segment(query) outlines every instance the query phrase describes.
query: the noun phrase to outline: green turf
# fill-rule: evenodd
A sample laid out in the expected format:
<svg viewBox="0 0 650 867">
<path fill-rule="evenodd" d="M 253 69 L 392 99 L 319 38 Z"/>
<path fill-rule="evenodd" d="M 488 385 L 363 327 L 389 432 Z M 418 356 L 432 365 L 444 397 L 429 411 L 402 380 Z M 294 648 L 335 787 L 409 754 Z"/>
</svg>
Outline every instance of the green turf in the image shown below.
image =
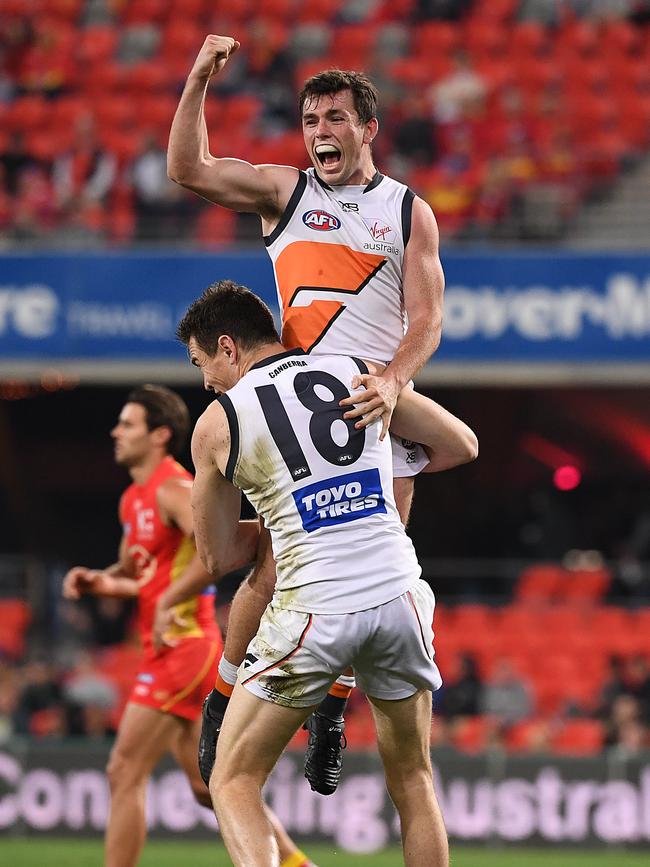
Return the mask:
<svg viewBox="0 0 650 867">
<path fill-rule="evenodd" d="M 469 848 L 462 846 L 452 847 L 451 867 L 547 867 L 640 867 L 648 867 L 650 860 L 647 852 L 640 853 L 558 850 Z M 7 867 L 102 867 L 102 845 L 96 841 L 58 839 L 18 840 L 5 838 L 0 839 L 0 862 Z M 221 845 L 174 841 L 151 841 L 147 846 L 138 867 L 226 867 L 231 864 Z M 320 867 L 371 867 L 398 867 L 403 863 L 399 849 L 363 856 L 346 853 L 329 846 L 313 846 L 304 847 Z"/>
</svg>

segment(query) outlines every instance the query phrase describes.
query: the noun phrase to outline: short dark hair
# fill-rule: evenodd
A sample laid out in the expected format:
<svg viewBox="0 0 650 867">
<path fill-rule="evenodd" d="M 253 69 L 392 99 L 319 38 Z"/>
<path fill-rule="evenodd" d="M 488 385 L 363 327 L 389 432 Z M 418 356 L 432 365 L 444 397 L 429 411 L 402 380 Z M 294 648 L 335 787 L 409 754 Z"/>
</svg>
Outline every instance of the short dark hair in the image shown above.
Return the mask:
<svg viewBox="0 0 650 867">
<path fill-rule="evenodd" d="M 176 330 L 177 338 L 187 346 L 191 337 L 194 337 L 199 346 L 208 356 L 213 357 L 216 352 L 216 341 L 220 335 L 226 334 L 236 341 L 246 350 L 263 343 L 280 341 L 271 311 L 267 305 L 251 290 L 230 280 L 222 280 L 210 285 L 197 300 L 191 304 Z"/>
<path fill-rule="evenodd" d="M 299 112 L 301 117 L 304 105 L 307 101 L 325 95 L 332 95 L 347 89 L 351 91 L 355 107 L 361 123 L 367 123 L 377 115 L 378 92 L 374 84 L 364 73 L 334 69 L 329 69 L 316 74 L 306 81 L 299 95 Z"/>
<path fill-rule="evenodd" d="M 177 393 L 166 387 L 157 385 L 146 384 L 135 388 L 128 395 L 127 402 L 140 404 L 144 407 L 146 424 L 149 431 L 162 427 L 169 428 L 171 435 L 166 445 L 168 453 L 176 457 L 180 454 L 186 441 L 190 427 L 190 417 L 188 409 L 185 403 Z"/>
</svg>

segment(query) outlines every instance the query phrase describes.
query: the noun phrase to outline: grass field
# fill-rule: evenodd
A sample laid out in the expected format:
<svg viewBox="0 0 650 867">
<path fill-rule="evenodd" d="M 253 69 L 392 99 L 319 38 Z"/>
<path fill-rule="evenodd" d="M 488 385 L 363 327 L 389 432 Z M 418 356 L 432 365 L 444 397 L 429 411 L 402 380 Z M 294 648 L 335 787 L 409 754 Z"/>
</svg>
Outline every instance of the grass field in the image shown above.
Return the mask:
<svg viewBox="0 0 650 867">
<path fill-rule="evenodd" d="M 452 848 L 452 867 L 648 867 L 650 860 L 647 852 L 639 853 L 559 850 L 510 849 L 470 848 L 464 847 Z M 0 839 L 0 862 L 7 867 L 102 867 L 102 845 L 96 841 L 56 839 L 18 840 L 6 838 Z M 148 843 L 139 867 L 227 867 L 232 864 L 221 846 L 207 843 L 184 843 L 176 841 Z M 333 850 L 331 846 L 310 846 L 305 848 L 320 867 L 398 867 L 403 863 L 399 849 L 363 856 Z"/>
</svg>

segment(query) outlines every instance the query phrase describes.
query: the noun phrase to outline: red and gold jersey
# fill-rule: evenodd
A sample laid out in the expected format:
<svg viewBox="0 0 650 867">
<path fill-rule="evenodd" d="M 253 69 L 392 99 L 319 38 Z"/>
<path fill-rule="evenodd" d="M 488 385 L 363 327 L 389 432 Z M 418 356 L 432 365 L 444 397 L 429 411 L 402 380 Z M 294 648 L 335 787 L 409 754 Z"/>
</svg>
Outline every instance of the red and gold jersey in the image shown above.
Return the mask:
<svg viewBox="0 0 650 867">
<path fill-rule="evenodd" d="M 152 640 L 151 633 L 157 600 L 170 584 L 182 574 L 196 553 L 194 542 L 176 527 L 164 525 L 160 515 L 157 502 L 157 490 L 169 477 L 191 481 L 193 476 L 171 457 L 166 456 L 144 485 L 131 484 L 121 497 L 119 512 L 129 554 L 135 563 L 139 585 L 138 606 L 138 626 L 146 654 L 152 653 Z M 212 585 L 199 595 L 175 607 L 175 612 L 183 625 L 175 624 L 170 630 L 171 638 L 214 637 L 219 636 L 214 614 L 214 600 L 215 590 Z"/>
<path fill-rule="evenodd" d="M 282 318 L 282 342 L 288 349 L 299 348 L 311 354 L 351 355 L 386 363 L 393 358 L 407 328 L 402 285 L 402 270 L 404 251 L 410 236 L 413 192 L 404 185 L 377 172 L 369 185 L 328 186 L 311 168 L 300 172 L 296 188 L 278 225 L 264 241 L 273 264 Z"/>
</svg>

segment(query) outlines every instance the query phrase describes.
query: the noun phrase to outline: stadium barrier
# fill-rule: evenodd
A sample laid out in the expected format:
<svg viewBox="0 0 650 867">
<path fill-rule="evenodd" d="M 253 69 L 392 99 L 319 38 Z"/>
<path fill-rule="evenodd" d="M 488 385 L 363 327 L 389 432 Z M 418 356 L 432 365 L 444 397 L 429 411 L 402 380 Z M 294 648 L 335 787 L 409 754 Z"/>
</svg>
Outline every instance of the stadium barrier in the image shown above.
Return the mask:
<svg viewBox="0 0 650 867">
<path fill-rule="evenodd" d="M 486 382 L 529 381 L 599 381 L 639 383 L 650 382 L 650 255 L 557 252 L 552 250 L 530 253 L 451 252 L 443 257 L 447 281 L 442 345 L 423 373 L 422 381 Z M 0 257 L 0 375 L 38 376 L 52 364 L 71 370 L 84 382 L 131 380 L 133 360 L 148 362 L 171 378 L 194 381 L 182 348 L 174 338 L 175 326 L 188 305 L 209 283 L 226 277 L 245 284 L 260 294 L 277 314 L 277 305 L 270 261 L 262 250 L 207 255 L 194 253 L 119 253 L 5 254 Z M 299 295 L 303 305 L 323 297 L 346 304 L 346 291 L 314 288 Z"/>
<path fill-rule="evenodd" d="M 432 751 L 437 790 L 452 841 L 505 845 L 566 845 L 650 849 L 650 752 L 632 757 L 612 752 L 591 758 L 562 758 L 539 755 L 513 756 L 494 751 L 472 757 L 444 749 Z M 104 770 L 109 748 L 108 743 L 15 741 L 0 749 L 0 835 L 55 835 L 96 836 L 102 833 L 108 813 L 109 792 Z M 308 840 L 328 842 L 355 853 L 374 852 L 399 839 L 397 817 L 384 785 L 379 758 L 373 753 L 347 752 L 340 787 L 331 798 L 312 794 L 302 774 L 303 753 L 287 752 L 278 763 L 266 788 L 266 798 L 290 833 Z M 213 813 L 195 804 L 184 774 L 170 764 L 161 764 L 150 783 L 147 801 L 149 827 L 154 836 L 181 834 L 188 839 L 209 839 L 217 830 Z"/>
</svg>

